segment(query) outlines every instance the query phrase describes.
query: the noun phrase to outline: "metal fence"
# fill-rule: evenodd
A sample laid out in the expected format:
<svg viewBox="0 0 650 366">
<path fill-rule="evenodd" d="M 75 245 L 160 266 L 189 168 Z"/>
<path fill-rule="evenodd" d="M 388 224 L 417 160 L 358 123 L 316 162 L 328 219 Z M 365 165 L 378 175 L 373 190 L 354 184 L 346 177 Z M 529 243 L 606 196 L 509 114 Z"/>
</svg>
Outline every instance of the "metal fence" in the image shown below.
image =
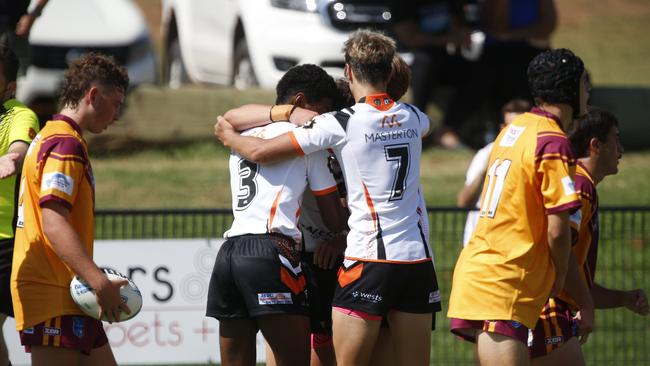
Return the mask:
<svg viewBox="0 0 650 366">
<path fill-rule="evenodd" d="M 600 222 L 600 241 L 596 281 L 604 286 L 619 289 L 650 288 L 649 256 L 650 252 L 650 207 L 610 207 L 601 209 L 599 216 Z M 228 229 L 232 221 L 232 212 L 228 209 L 199 209 L 195 210 L 106 210 L 97 212 L 95 237 L 100 239 L 219 238 Z M 462 236 L 466 215 L 466 210 L 454 208 L 429 208 L 430 235 L 443 302 L 443 312 L 438 315 L 438 326 L 432 337 L 432 365 L 474 365 L 472 345 L 454 338 L 448 330 L 448 322 L 445 315 L 451 283 L 452 273 L 457 257 L 462 247 Z M 625 309 L 597 310 L 596 319 L 596 329 L 584 347 L 584 351 L 588 365 L 650 365 L 650 322 L 647 317 L 641 317 Z"/>
</svg>

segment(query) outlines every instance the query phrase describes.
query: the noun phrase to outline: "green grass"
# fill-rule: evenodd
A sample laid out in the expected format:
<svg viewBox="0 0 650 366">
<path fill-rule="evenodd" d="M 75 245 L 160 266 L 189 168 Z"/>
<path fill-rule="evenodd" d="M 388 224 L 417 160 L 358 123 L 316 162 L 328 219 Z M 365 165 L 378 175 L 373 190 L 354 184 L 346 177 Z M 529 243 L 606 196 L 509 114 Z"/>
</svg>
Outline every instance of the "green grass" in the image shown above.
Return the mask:
<svg viewBox="0 0 650 366">
<path fill-rule="evenodd" d="M 201 141 L 196 143 L 152 148 L 126 154 L 98 154 L 92 158 L 96 184 L 97 209 L 115 208 L 130 209 L 153 208 L 215 208 L 230 207 L 231 202 L 229 185 L 228 160 L 229 152 L 217 143 L 210 141 Z M 438 149 L 429 149 L 424 152 L 421 167 L 422 185 L 426 201 L 429 206 L 455 206 L 457 190 L 463 185 L 465 172 L 473 155 L 471 151 L 450 151 Z M 619 174 L 607 178 L 599 186 L 601 205 L 650 205 L 650 190 L 648 186 L 650 179 L 650 152 L 630 152 L 621 161 Z"/>
</svg>

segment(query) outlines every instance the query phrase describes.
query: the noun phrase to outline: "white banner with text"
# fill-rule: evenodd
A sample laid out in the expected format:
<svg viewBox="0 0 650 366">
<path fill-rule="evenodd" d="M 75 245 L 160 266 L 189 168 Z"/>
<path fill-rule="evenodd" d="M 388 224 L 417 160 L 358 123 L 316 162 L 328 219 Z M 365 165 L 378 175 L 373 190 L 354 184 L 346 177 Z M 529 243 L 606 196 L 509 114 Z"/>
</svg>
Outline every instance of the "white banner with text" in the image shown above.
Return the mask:
<svg viewBox="0 0 650 366">
<path fill-rule="evenodd" d="M 209 282 L 217 252 L 222 243 L 222 239 L 176 239 L 171 240 L 103 240 L 95 242 L 95 260 L 98 265 L 115 269 L 130 277 L 140 289 L 143 297 L 143 306 L 139 315 L 129 321 L 111 324 L 104 322 L 104 327 L 118 364 L 171 364 L 194 363 L 219 363 L 218 321 L 204 316 Z M 8 318 L 3 328 L 12 363 L 16 365 L 30 364 L 30 359 L 20 343 L 13 319 Z M 257 347 L 257 360 L 262 363 L 265 358 L 263 339 L 258 332 Z"/>
</svg>

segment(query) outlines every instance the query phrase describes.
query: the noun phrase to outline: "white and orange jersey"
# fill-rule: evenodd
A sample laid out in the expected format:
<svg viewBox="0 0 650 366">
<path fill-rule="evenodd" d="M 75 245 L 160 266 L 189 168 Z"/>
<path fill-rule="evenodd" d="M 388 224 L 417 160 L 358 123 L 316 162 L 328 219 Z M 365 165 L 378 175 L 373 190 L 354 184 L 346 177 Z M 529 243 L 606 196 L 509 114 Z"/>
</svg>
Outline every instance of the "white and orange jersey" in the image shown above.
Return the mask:
<svg viewBox="0 0 650 366">
<path fill-rule="evenodd" d="M 346 260 L 409 262 L 431 260 L 431 250 L 427 242 L 428 235 L 422 222 L 422 204 L 419 190 L 421 145 L 421 138 L 429 128 L 429 118 L 415 107 L 393 101 L 387 94 L 368 95 L 350 108 L 319 116 L 303 127 L 295 129 L 290 134 L 298 154 L 308 154 L 328 148 L 333 149 L 344 173 L 348 196 L 347 200 L 350 211 L 349 225 L 350 233 L 347 238 Z"/>
<path fill-rule="evenodd" d="M 234 220 L 230 229 L 223 235 L 227 238 L 247 234 L 280 233 L 291 237 L 299 242 L 301 237 L 297 224 L 304 190 L 309 187 L 315 195 L 322 195 L 336 191 L 336 183 L 327 167 L 327 155 L 324 151 L 307 156 L 295 158 L 272 164 L 260 165 L 247 160 L 232 152 L 229 163 Z M 241 134 L 265 139 L 272 138 L 295 128 L 293 124 L 286 122 L 278 122 L 248 130 Z"/>
</svg>

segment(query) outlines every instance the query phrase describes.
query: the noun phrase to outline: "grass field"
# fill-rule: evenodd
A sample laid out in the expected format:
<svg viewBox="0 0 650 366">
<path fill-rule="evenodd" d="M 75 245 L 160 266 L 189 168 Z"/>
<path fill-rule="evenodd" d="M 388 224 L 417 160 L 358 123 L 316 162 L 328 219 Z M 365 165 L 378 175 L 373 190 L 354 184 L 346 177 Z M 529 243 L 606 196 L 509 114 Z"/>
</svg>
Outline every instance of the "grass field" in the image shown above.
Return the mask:
<svg viewBox="0 0 650 366">
<path fill-rule="evenodd" d="M 132 93 L 128 99 L 128 109 L 123 119 L 102 136 L 88 136 L 94 158 L 94 168 L 97 184 L 97 208 L 162 208 L 229 207 L 230 203 L 226 166 L 228 153 L 212 141 L 212 125 L 215 117 L 229 108 L 248 102 L 273 102 L 273 92 L 265 90 L 235 91 L 228 88 L 197 86 L 176 91 L 155 87 L 145 87 Z M 650 0 L 602 0 L 596 4 L 588 0 L 556 0 L 559 16 L 559 26 L 553 37 L 554 47 L 570 47 L 583 57 L 590 70 L 595 85 L 617 85 L 650 87 L 650 41 L 647 35 L 647 21 L 650 17 Z M 469 151 L 446 151 L 431 149 L 426 151 L 422 164 L 422 181 L 428 205 L 447 206 L 454 205 L 456 192 L 462 183 L 464 173 L 473 154 Z M 620 174 L 605 180 L 599 187 L 602 205 L 650 205 L 650 152 L 629 152 L 622 161 Z M 137 0 L 150 26 L 155 45 L 160 46 L 160 0 Z"/>
</svg>

